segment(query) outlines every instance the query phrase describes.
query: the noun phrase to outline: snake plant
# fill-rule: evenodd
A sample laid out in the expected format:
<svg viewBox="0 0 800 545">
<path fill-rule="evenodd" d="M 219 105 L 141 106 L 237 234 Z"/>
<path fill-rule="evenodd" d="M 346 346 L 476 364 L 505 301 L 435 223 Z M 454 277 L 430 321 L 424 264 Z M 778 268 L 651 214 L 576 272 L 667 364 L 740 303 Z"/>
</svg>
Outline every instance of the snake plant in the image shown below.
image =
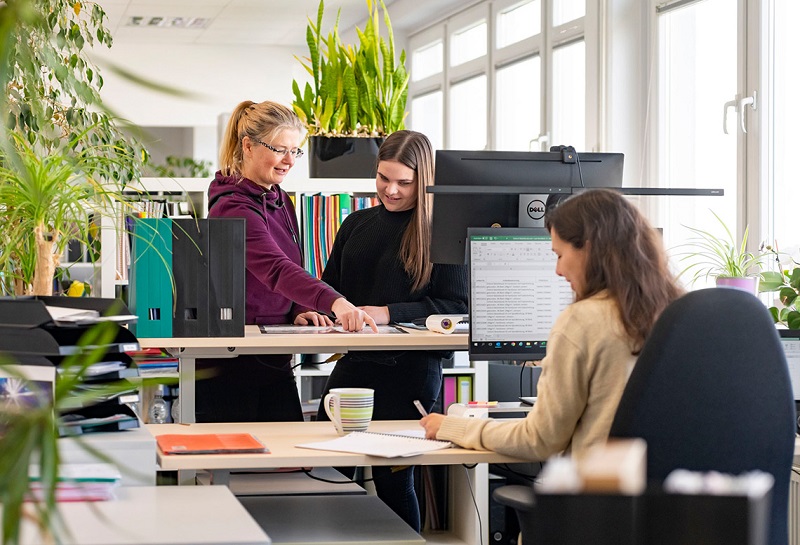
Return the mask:
<svg viewBox="0 0 800 545">
<path fill-rule="evenodd" d="M 397 62 L 392 26 L 384 0 L 366 0 L 369 14 L 364 30 L 356 28 L 359 43 L 352 45 L 343 44 L 339 35 L 339 12 L 332 30 L 325 35 L 322 31 L 324 0 L 320 0 L 315 21 L 309 20 L 306 32 L 306 39 L 309 50 L 308 57 L 296 57 L 312 78 L 314 82 L 307 82 L 302 91 L 297 81 L 293 81 L 294 100 L 292 104 L 294 110 L 307 127 L 310 136 L 352 136 L 381 137 L 404 128 L 405 113 L 409 75 L 405 68 L 405 51 L 401 50 Z M 387 29 L 387 40 L 381 35 L 380 13 Z"/>
</svg>

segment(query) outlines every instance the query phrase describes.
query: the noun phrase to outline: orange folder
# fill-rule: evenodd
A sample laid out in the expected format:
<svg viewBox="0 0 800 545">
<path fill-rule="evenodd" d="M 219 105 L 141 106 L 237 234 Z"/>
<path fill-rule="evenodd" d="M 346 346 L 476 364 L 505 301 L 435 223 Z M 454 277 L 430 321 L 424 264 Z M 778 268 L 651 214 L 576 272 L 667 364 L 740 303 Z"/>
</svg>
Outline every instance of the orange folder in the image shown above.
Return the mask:
<svg viewBox="0 0 800 545">
<path fill-rule="evenodd" d="M 249 453 L 269 453 L 268 449 L 250 433 L 234 433 L 232 434 L 165 434 L 156 436 L 157 445 L 164 454 L 216 454 Z"/>
</svg>

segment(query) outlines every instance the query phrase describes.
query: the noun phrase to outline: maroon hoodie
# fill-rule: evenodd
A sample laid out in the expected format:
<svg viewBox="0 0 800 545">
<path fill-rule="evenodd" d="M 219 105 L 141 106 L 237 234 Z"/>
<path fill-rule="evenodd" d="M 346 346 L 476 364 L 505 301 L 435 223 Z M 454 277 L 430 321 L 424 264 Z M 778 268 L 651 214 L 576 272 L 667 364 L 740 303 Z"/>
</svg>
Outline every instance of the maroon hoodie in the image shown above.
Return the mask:
<svg viewBox="0 0 800 545">
<path fill-rule="evenodd" d="M 326 284 L 314 278 L 303 269 L 297 222 L 294 206 L 285 192 L 276 185 L 268 191 L 248 179 L 224 176 L 218 171 L 209 188 L 209 217 L 229 217 L 246 218 L 246 323 L 264 325 L 292 323 L 295 316 L 301 312 L 311 309 L 330 314 L 333 301 L 342 296 Z"/>
</svg>

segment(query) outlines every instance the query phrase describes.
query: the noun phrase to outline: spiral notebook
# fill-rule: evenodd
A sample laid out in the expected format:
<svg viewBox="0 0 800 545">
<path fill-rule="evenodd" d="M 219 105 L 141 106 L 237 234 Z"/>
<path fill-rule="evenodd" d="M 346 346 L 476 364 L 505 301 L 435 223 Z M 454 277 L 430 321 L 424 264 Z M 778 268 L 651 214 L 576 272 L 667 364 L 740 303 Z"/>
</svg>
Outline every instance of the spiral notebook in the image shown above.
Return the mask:
<svg viewBox="0 0 800 545">
<path fill-rule="evenodd" d="M 411 436 L 408 432 L 380 433 L 369 432 L 353 432 L 347 435 L 328 441 L 300 444 L 295 446 L 299 448 L 355 453 L 388 458 L 414 456 L 428 452 L 453 447 L 452 443 L 447 441 L 429 440 L 422 437 Z"/>
</svg>

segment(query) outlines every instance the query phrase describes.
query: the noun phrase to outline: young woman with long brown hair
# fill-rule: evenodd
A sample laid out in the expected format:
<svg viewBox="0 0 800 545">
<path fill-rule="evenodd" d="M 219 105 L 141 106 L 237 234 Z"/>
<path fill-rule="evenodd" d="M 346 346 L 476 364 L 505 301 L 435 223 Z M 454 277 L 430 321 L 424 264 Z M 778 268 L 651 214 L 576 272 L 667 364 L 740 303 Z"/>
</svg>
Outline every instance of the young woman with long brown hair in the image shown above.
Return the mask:
<svg viewBox="0 0 800 545">
<path fill-rule="evenodd" d="M 620 398 L 643 344 L 659 315 L 682 292 L 668 268 L 667 258 L 658 234 L 630 202 L 613 190 L 596 189 L 569 198 L 547 214 L 546 223 L 552 238 L 552 248 L 558 257 L 556 273 L 570 281 L 576 300 L 560 314 L 550 333 L 537 389 L 538 399 L 526 418 L 502 422 L 491 419 L 471 419 L 431 414 L 421 420 L 427 437 L 452 441 L 464 447 L 487 449 L 540 462 L 560 452 L 580 456 L 592 445 L 606 441 Z"/>
<path fill-rule="evenodd" d="M 429 140 L 421 133 L 404 130 L 390 134 L 380 148 L 377 159 L 376 189 L 381 205 L 351 213 L 343 223 L 337 235 L 322 279 L 374 318 L 376 323 L 407 322 L 433 314 L 466 314 L 468 293 L 466 266 L 432 264 L 430 260 L 431 222 L 429 200 L 424 188 L 433 183 L 433 152 Z M 415 419 L 419 414 L 413 402 L 418 400 L 430 411 L 440 392 L 442 381 L 442 362 L 448 353 L 409 350 L 397 352 L 350 352 L 338 361 L 326 385 L 326 390 L 342 387 L 362 387 L 375 389 L 373 420 Z M 372 471 L 378 496 L 416 530 L 420 529 L 419 509 L 414 491 L 412 468 L 375 467 Z M 320 409 L 318 419 L 328 419 L 325 410 Z"/>
</svg>

